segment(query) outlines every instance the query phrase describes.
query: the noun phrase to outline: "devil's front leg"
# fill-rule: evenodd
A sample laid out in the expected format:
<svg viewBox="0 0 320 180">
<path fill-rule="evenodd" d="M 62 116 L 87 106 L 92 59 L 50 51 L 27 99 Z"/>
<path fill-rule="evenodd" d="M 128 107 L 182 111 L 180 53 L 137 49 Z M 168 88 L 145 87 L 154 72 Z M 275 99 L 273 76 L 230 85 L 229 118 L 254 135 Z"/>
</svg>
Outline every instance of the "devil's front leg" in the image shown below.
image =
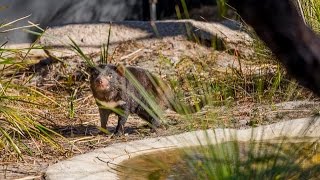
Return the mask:
<svg viewBox="0 0 320 180">
<path fill-rule="evenodd" d="M 128 118 L 129 114 L 130 113 L 126 111 L 122 112 L 124 113 L 118 114 L 118 124 L 114 133 L 116 136 L 120 136 L 124 134 L 124 126 Z"/>
<path fill-rule="evenodd" d="M 112 111 L 107 109 L 99 108 L 100 119 L 101 127 L 102 128 L 106 130 L 106 128 L 109 116 L 112 112 Z"/>
</svg>

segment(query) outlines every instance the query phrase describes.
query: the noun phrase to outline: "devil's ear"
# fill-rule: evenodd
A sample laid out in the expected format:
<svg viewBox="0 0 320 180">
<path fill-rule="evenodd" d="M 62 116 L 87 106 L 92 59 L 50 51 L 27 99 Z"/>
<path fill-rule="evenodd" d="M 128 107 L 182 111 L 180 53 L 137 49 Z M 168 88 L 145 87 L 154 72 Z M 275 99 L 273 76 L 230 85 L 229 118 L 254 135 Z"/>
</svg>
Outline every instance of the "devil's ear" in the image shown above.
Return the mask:
<svg viewBox="0 0 320 180">
<path fill-rule="evenodd" d="M 120 64 L 118 66 L 117 64 L 116 71 L 120 76 L 125 76 L 126 67 L 124 65 Z"/>
<path fill-rule="evenodd" d="M 87 66 L 85 70 L 89 73 L 91 74 L 95 73 L 96 70 L 97 72 L 97 68 L 94 66 Z"/>
</svg>

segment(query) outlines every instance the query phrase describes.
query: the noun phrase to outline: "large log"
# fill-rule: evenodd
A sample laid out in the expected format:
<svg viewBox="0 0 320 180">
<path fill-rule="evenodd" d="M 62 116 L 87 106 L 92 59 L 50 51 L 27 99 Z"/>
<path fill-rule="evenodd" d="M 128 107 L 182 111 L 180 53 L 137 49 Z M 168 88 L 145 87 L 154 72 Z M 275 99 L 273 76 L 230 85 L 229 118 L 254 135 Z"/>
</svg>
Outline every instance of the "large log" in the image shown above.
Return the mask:
<svg viewBox="0 0 320 180">
<path fill-rule="evenodd" d="M 304 22 L 291 0 L 229 0 L 228 4 L 235 8 L 240 15 L 245 21 L 247 23 L 253 27 L 257 34 L 284 65 L 289 73 L 298 80 L 299 83 L 310 89 L 318 95 L 320 95 L 320 39 Z"/>
</svg>

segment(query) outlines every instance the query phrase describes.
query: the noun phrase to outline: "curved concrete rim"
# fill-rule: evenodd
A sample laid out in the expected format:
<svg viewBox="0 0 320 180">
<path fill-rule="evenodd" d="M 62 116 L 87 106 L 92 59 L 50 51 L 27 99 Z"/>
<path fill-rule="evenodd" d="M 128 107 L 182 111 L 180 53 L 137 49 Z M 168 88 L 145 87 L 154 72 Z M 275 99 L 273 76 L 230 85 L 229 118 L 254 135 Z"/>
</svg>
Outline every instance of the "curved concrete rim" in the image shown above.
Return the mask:
<svg viewBox="0 0 320 180">
<path fill-rule="evenodd" d="M 115 170 L 118 164 L 128 159 L 142 154 L 165 149 L 177 148 L 210 144 L 215 144 L 234 140 L 247 142 L 254 140 L 270 140 L 281 137 L 295 138 L 293 137 L 301 138 L 314 139 L 320 137 L 320 117 L 315 117 L 313 118 L 309 118 L 297 119 L 254 128 L 241 130 L 231 129 L 218 129 L 194 131 L 172 136 L 153 138 L 123 143 L 114 144 L 104 148 L 98 149 L 89 153 L 80 155 L 53 165 L 49 166 L 46 172 L 46 179 L 54 180 L 63 179 L 67 180 L 76 179 L 88 179 L 92 180 L 97 179 L 119 179 Z"/>
</svg>

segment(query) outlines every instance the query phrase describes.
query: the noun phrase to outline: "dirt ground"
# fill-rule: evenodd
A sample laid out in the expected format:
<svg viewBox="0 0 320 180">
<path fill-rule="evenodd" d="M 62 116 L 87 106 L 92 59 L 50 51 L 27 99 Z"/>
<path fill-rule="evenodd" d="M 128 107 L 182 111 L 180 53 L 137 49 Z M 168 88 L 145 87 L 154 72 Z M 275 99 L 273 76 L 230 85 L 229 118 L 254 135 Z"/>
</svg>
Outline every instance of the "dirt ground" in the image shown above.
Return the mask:
<svg viewBox="0 0 320 180">
<path fill-rule="evenodd" d="M 47 99 L 42 101 L 49 106 L 42 107 L 36 106 L 30 108 L 34 113 L 36 119 L 44 125 L 49 127 L 61 135 L 57 140 L 61 147 L 54 148 L 42 140 L 22 139 L 22 143 L 28 145 L 31 149 L 23 148 L 23 159 L 12 153 L 1 152 L 0 173 L 0 179 L 13 179 L 17 178 L 32 179 L 43 179 L 45 170 L 49 165 L 65 159 L 116 143 L 153 137 L 170 135 L 195 130 L 221 127 L 236 128 L 249 128 L 281 121 L 311 116 L 319 113 L 319 103 L 310 92 L 298 89 L 294 93 L 297 97 L 294 102 L 272 101 L 272 103 L 258 102 L 249 92 L 244 96 L 231 99 L 221 97 L 221 101 L 216 100 L 210 103 L 197 113 L 186 116 L 180 115 L 172 111 L 166 111 L 164 127 L 160 128 L 157 133 L 151 133 L 146 123 L 135 115 L 130 116 L 125 127 L 125 135 L 121 137 L 113 137 L 109 134 L 99 135 L 99 117 L 98 110 L 89 88 L 88 75 L 85 70 L 84 63 L 78 56 L 73 55 L 61 58 L 65 63 L 55 62 L 46 56 L 36 56 L 30 57 L 30 61 L 37 61 L 30 68 L 22 70 L 15 76 L 14 81 L 20 83 L 29 78 L 28 85 L 34 87 L 59 104 L 55 105 Z M 110 49 L 111 54 L 108 59 L 113 63 L 123 63 L 148 69 L 164 79 L 169 79 L 173 77 L 180 79 L 186 78 L 188 74 L 199 74 L 198 78 L 202 81 L 214 82 L 219 77 L 223 77 L 226 72 L 241 72 L 247 76 L 259 73 L 274 73 L 275 66 L 271 63 L 258 64 L 248 59 L 247 55 L 241 56 L 241 61 L 237 61 L 239 57 L 234 49 L 213 50 L 210 46 L 189 40 L 181 36 L 174 36 L 154 39 L 148 39 L 136 41 L 130 40 L 120 43 L 115 43 Z M 108 129 L 112 134 L 117 123 L 116 117 L 112 116 L 108 123 Z M 194 95 L 185 82 L 181 87 L 186 93 L 187 97 Z M 98 52 L 87 54 L 96 61 L 100 58 Z M 214 90 L 215 97 L 223 93 L 218 90 Z M 201 94 L 201 89 L 194 92 Z"/>
</svg>

